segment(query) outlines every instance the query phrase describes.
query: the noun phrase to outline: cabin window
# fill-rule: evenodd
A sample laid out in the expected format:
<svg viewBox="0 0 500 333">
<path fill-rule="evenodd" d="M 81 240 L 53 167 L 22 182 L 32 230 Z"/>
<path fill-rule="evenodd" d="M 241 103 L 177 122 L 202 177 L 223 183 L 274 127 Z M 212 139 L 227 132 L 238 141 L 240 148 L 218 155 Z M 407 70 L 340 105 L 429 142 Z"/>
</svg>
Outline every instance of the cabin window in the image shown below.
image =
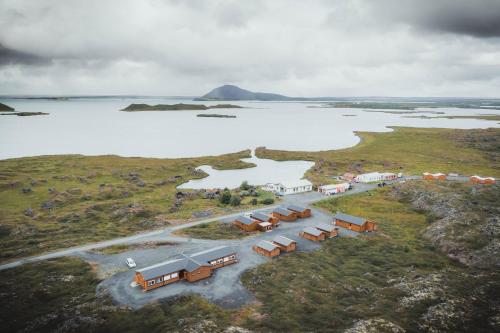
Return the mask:
<svg viewBox="0 0 500 333">
<path fill-rule="evenodd" d="M 148 280 L 148 286 L 151 286 L 155 284 L 155 281 L 154 280 L 150 280 L 149 282 Z"/>
<path fill-rule="evenodd" d="M 213 266 L 217 264 L 217 261 L 215 260 L 213 261 L 212 261 L 209 263 Z"/>
<path fill-rule="evenodd" d="M 172 273 L 171 276 L 171 278 L 177 278 L 178 277 L 178 273 Z"/>
<path fill-rule="evenodd" d="M 230 260 L 230 257 L 226 257 L 222 260 L 224 260 L 224 262 L 226 262 Z"/>
<path fill-rule="evenodd" d="M 237 257 L 235 255 L 231 255 L 229 258 L 232 260 L 233 260 Z"/>
<path fill-rule="evenodd" d="M 166 275 L 163 277 L 164 281 L 166 281 L 172 278 L 171 277 L 170 275 Z"/>
<path fill-rule="evenodd" d="M 160 277 L 156 279 L 156 283 L 160 283 L 164 280 L 162 279 L 164 278 Z"/>
<path fill-rule="evenodd" d="M 223 259 L 218 259 L 217 262 L 218 263 L 220 264 L 224 262 Z"/>
</svg>

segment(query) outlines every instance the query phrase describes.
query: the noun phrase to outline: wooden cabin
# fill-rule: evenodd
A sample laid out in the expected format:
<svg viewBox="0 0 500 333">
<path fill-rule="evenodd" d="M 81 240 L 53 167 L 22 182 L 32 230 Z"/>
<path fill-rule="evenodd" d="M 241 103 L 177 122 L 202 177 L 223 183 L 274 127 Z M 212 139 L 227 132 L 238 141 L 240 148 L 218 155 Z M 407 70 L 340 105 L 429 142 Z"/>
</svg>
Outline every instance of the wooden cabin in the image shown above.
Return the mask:
<svg viewBox="0 0 500 333">
<path fill-rule="evenodd" d="M 328 224 L 321 224 L 314 227 L 319 230 L 325 234 L 325 238 L 332 238 L 338 236 L 338 231 L 336 227 L 332 225 Z"/>
<path fill-rule="evenodd" d="M 325 240 L 325 234 L 319 230 L 315 228 L 311 227 L 306 227 L 298 235 L 302 237 L 309 240 L 318 242 L 321 241 Z"/>
<path fill-rule="evenodd" d="M 298 218 L 303 218 L 310 217 L 311 215 L 311 209 L 295 205 L 288 205 L 287 208 L 289 210 L 296 213 Z"/>
<path fill-rule="evenodd" d="M 377 230 L 377 224 L 373 221 L 358 217 L 353 216 L 339 212 L 334 215 L 334 224 L 339 227 L 358 232 L 372 232 Z"/>
<path fill-rule="evenodd" d="M 275 257 L 279 255 L 280 253 L 280 247 L 277 245 L 268 241 L 263 240 L 263 241 L 258 242 L 257 244 L 253 246 L 253 250 L 258 253 L 264 256 L 269 257 Z"/>
<path fill-rule="evenodd" d="M 271 215 L 266 214 L 258 212 L 256 212 L 251 214 L 251 218 L 258 220 L 262 222 L 268 222 L 272 224 L 275 228 L 279 223 L 279 219 Z"/>
<path fill-rule="evenodd" d="M 136 270 L 134 280 L 145 292 L 163 286 L 182 280 L 190 282 L 194 282 L 211 276 L 214 270 L 237 262 L 236 252 L 232 247 L 224 246 L 218 247 L 192 254 L 191 256 L 182 255 L 182 258 L 172 260 L 156 264 L 151 266 Z"/>
<path fill-rule="evenodd" d="M 278 236 L 274 238 L 272 242 L 278 246 L 279 247 L 281 251 L 288 252 L 292 252 L 296 250 L 297 245 L 296 241 L 293 240 L 289 238 L 282 236 Z"/>
<path fill-rule="evenodd" d="M 470 181 L 475 184 L 495 184 L 496 182 L 495 178 L 491 177 L 483 177 L 475 175 L 470 177 Z"/>
<path fill-rule="evenodd" d="M 295 212 L 282 207 L 276 207 L 272 212 L 273 217 L 277 218 L 282 221 L 291 222 L 297 220 L 297 213 Z"/>
<path fill-rule="evenodd" d="M 235 225 L 241 229 L 249 232 L 258 230 L 258 226 L 261 221 L 241 215 L 241 216 L 236 217 L 233 223 Z"/>
<path fill-rule="evenodd" d="M 423 179 L 426 180 L 446 180 L 446 175 L 443 173 L 432 173 L 427 172 L 423 173 Z"/>
</svg>

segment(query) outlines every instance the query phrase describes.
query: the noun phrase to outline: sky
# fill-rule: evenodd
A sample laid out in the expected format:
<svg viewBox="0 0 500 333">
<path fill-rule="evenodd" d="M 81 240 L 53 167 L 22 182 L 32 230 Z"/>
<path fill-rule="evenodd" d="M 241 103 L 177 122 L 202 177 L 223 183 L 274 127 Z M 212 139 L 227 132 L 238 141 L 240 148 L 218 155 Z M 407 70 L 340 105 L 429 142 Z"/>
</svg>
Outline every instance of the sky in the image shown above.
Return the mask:
<svg viewBox="0 0 500 333">
<path fill-rule="evenodd" d="M 80 0 L 0 0 L 0 95 L 134 95 L 199 96 L 222 84 L 234 84 L 249 90 L 305 97 L 322 96 L 439 96 L 500 97 L 500 0 L 309 0 L 305 1 L 263 0 L 240 1 L 232 0 Z"/>
</svg>

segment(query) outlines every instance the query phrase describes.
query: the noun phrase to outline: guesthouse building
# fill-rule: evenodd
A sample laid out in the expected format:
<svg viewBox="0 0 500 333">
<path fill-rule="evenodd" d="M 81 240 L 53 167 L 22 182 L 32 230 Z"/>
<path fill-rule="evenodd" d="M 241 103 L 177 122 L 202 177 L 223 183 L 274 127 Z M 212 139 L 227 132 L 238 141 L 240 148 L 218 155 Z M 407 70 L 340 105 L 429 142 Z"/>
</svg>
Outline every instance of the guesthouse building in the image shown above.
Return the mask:
<svg viewBox="0 0 500 333">
<path fill-rule="evenodd" d="M 296 250 L 297 245 L 296 241 L 291 239 L 284 236 L 279 235 L 274 238 L 272 242 L 278 246 L 282 252 L 292 252 Z"/>
<path fill-rule="evenodd" d="M 297 213 L 293 211 L 287 209 L 283 207 L 276 207 L 272 212 L 273 217 L 277 218 L 282 221 L 291 222 L 297 220 Z"/>
<path fill-rule="evenodd" d="M 423 173 L 423 179 L 426 180 L 446 180 L 446 175 L 443 173 L 432 173 L 427 172 Z"/>
<path fill-rule="evenodd" d="M 297 217 L 300 218 L 304 218 L 309 217 L 313 214 L 311 214 L 311 209 L 295 205 L 288 205 L 286 208 L 291 211 L 295 213 L 296 213 Z"/>
<path fill-rule="evenodd" d="M 475 184 L 495 184 L 496 182 L 495 178 L 491 177 L 483 177 L 475 175 L 470 177 L 470 181 Z"/>
<path fill-rule="evenodd" d="M 306 179 L 299 179 L 301 180 L 291 182 L 269 183 L 264 186 L 264 190 L 270 191 L 278 195 L 287 195 L 300 193 L 312 191 L 312 183 Z"/>
<path fill-rule="evenodd" d="M 272 243 L 268 241 L 262 240 L 255 245 L 253 246 L 253 250 L 259 254 L 270 258 L 278 256 L 280 253 L 280 247 L 276 244 Z"/>
<path fill-rule="evenodd" d="M 245 216 L 241 215 L 241 216 L 236 217 L 234 221 L 233 222 L 234 225 L 245 231 L 249 232 L 258 230 L 259 226 L 259 225 L 262 221 L 258 220 Z"/>
<path fill-rule="evenodd" d="M 138 284 L 144 291 L 147 291 L 176 282 L 181 280 L 185 280 L 189 282 L 194 282 L 211 276 L 214 270 L 237 262 L 236 252 L 232 247 L 226 246 L 222 246 L 188 255 L 184 255 L 180 258 L 163 262 L 137 270 L 135 272 L 134 282 Z"/>
<path fill-rule="evenodd" d="M 334 215 L 334 224 L 339 227 L 358 232 L 371 232 L 376 231 L 377 227 L 375 222 L 373 221 L 358 217 L 353 216 L 339 212 Z"/>
<path fill-rule="evenodd" d="M 305 227 L 298 235 L 306 239 L 317 242 L 325 240 L 325 234 L 321 231 L 315 228 L 311 227 Z"/>
<path fill-rule="evenodd" d="M 268 222 L 274 225 L 275 227 L 278 223 L 279 225 L 279 219 L 271 215 L 266 214 L 259 212 L 255 212 L 251 214 L 251 218 L 263 222 Z"/>
<path fill-rule="evenodd" d="M 335 184 L 323 185 L 318 187 L 318 192 L 328 196 L 333 194 L 342 193 L 346 191 L 350 188 L 350 184 L 348 183 L 343 183 L 339 184 Z"/>
<path fill-rule="evenodd" d="M 338 231 L 336 227 L 334 225 L 330 224 L 320 224 L 314 227 L 319 230 L 323 233 L 325 234 L 325 238 L 332 238 L 338 236 Z"/>
</svg>

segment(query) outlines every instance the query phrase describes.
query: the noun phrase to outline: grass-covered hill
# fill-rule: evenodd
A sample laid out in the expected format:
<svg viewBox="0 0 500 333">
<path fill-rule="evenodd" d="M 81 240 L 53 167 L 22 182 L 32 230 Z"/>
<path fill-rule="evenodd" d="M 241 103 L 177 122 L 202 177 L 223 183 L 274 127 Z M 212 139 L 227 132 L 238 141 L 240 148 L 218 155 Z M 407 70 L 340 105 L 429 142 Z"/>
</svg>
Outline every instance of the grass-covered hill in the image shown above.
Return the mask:
<svg viewBox="0 0 500 333">
<path fill-rule="evenodd" d="M 125 108 L 120 111 L 126 111 L 130 112 L 137 111 L 171 111 L 194 110 L 198 110 L 221 109 L 242 108 L 240 106 L 229 104 L 219 104 L 211 106 L 207 106 L 202 104 L 188 104 L 181 103 L 177 104 L 159 104 L 155 105 L 143 104 L 131 104 Z"/>
</svg>

